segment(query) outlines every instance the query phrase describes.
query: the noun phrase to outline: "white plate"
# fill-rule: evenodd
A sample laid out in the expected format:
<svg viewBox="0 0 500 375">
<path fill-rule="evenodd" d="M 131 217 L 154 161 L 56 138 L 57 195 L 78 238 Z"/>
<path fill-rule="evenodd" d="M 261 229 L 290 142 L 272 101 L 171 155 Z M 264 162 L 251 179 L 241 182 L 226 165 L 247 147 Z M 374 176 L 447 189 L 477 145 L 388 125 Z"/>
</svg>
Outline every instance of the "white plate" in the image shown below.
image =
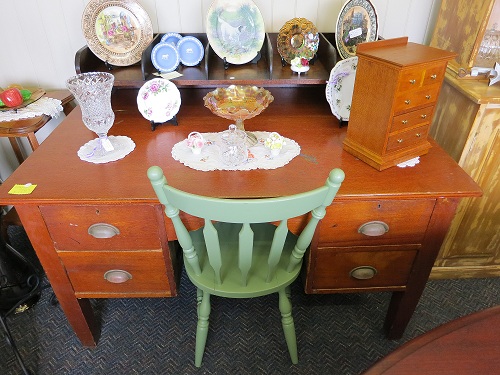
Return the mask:
<svg viewBox="0 0 500 375">
<path fill-rule="evenodd" d="M 160 42 L 152 48 L 151 56 L 151 60 L 154 67 L 161 73 L 171 72 L 177 68 L 179 64 L 180 60 L 178 52 L 176 46 L 170 43 L 166 42 Z"/>
<path fill-rule="evenodd" d="M 139 111 L 143 117 L 150 121 L 157 123 L 163 123 L 173 118 L 179 111 L 181 103 L 181 98 L 179 90 L 171 81 L 161 78 L 155 78 L 145 83 L 140 89 L 137 98 L 137 103 Z"/>
<path fill-rule="evenodd" d="M 188 66 L 195 66 L 200 63 L 204 56 L 204 49 L 202 43 L 196 38 L 192 36 L 187 36 L 178 41 L 177 46 L 177 51 L 179 55 L 180 61 L 183 65 Z"/>
<path fill-rule="evenodd" d="M 235 64 L 244 64 L 254 59 L 258 54 L 263 44 L 265 36 L 265 27 L 263 18 L 257 6 L 250 0 L 214 0 L 207 14 L 206 29 L 207 37 L 211 47 L 214 51 L 221 59 L 225 58 L 228 63 Z"/>
<path fill-rule="evenodd" d="M 377 13 L 373 4 L 368 0 L 348 0 L 343 6 L 339 14 L 336 25 L 336 31 L 335 36 L 337 49 L 341 57 L 345 59 L 356 55 L 356 46 L 361 43 L 378 40 L 378 26 Z"/>
<path fill-rule="evenodd" d="M 358 59 L 357 57 L 350 57 L 337 63 L 331 71 L 329 79 L 326 86 L 326 96 L 327 100 L 330 105 L 332 113 L 341 121 L 348 121 L 350 116 L 351 105 Z"/>
</svg>

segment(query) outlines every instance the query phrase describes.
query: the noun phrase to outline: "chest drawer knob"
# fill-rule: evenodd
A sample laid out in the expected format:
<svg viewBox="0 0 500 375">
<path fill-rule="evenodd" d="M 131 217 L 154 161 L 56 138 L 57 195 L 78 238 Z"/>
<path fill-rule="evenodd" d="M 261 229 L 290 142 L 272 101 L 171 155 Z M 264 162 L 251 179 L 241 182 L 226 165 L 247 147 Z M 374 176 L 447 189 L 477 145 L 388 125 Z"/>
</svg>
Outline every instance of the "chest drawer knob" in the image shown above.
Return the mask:
<svg viewBox="0 0 500 375">
<path fill-rule="evenodd" d="M 408 120 L 402 120 L 402 122 L 401 120 L 402 124 L 406 125 L 408 122 Z"/>
<path fill-rule="evenodd" d="M 437 75 L 435 74 L 433 74 L 429 77 L 434 80 L 437 78 Z"/>
<path fill-rule="evenodd" d="M 412 102 L 408 99 L 403 102 L 408 105 Z"/>
<path fill-rule="evenodd" d="M 431 100 L 431 95 L 426 95 L 425 98 L 429 100 L 430 98 Z"/>
<path fill-rule="evenodd" d="M 353 269 L 349 273 L 351 277 L 356 279 L 359 280 L 367 280 L 373 278 L 377 273 L 378 272 L 376 268 L 369 266 L 361 266 Z"/>
<path fill-rule="evenodd" d="M 416 82 L 416 80 L 415 79 L 411 79 L 410 81 L 409 79 L 410 84 L 415 84 Z"/>
<path fill-rule="evenodd" d="M 128 272 L 123 270 L 109 270 L 104 273 L 104 278 L 109 282 L 117 284 L 126 282 L 127 281 L 131 279 L 132 279 L 132 275 Z"/>
<path fill-rule="evenodd" d="M 94 237 L 95 238 L 111 238 L 120 233 L 119 229 L 114 226 L 110 224 L 104 223 L 98 223 L 91 225 L 88 229 L 88 234 Z"/>
<path fill-rule="evenodd" d="M 371 221 L 361 225 L 358 229 L 358 233 L 360 233 L 364 235 L 373 237 L 382 235 L 389 231 L 389 227 L 385 222 L 379 221 Z"/>
</svg>

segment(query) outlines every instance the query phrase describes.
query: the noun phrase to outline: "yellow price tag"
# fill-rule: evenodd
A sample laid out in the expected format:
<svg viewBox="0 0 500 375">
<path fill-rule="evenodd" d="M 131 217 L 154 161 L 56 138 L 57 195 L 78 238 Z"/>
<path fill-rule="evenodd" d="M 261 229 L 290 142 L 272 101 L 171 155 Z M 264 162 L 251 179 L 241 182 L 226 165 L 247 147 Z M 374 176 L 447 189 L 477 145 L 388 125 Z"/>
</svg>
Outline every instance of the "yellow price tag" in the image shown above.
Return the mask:
<svg viewBox="0 0 500 375">
<path fill-rule="evenodd" d="M 12 187 L 8 193 L 10 194 L 21 195 L 31 194 L 36 187 L 38 185 L 34 184 L 29 183 L 25 184 L 17 184 Z"/>
</svg>

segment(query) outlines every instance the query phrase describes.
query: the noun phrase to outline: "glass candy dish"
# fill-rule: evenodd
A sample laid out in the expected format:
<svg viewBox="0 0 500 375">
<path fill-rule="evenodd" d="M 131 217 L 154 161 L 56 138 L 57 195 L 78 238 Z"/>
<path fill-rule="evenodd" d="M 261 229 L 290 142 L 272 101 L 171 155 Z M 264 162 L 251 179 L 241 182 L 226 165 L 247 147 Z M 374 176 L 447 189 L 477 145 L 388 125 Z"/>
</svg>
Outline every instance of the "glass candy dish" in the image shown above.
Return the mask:
<svg viewBox="0 0 500 375">
<path fill-rule="evenodd" d="M 272 103 L 274 98 L 268 90 L 254 86 L 246 85 L 232 85 L 225 88 L 218 88 L 213 91 L 208 93 L 204 98 L 204 105 L 213 113 L 220 117 L 231 120 L 236 124 L 237 129 L 244 131 L 244 121 L 258 115 Z M 250 132 L 246 132 L 250 144 L 255 144 L 257 141 L 256 137 Z"/>
</svg>

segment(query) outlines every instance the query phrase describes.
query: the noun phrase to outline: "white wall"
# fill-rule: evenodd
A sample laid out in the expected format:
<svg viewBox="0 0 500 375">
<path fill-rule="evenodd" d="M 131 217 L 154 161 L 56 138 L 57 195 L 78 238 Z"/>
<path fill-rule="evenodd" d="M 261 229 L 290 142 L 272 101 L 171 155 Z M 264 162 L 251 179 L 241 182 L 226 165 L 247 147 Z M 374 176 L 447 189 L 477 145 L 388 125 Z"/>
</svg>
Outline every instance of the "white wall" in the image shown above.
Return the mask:
<svg viewBox="0 0 500 375">
<path fill-rule="evenodd" d="M 86 44 L 81 28 L 81 18 L 88 0 L 0 0 L 0 33 L 1 37 L 0 78 L 0 88 L 15 83 L 28 87 L 40 87 L 47 90 L 64 88 L 66 79 L 75 74 L 74 63 L 75 52 Z M 371 0 L 378 12 L 379 34 L 385 38 L 408 36 L 410 41 L 424 44 L 428 42 L 438 8 L 441 0 Z M 336 19 L 345 0 L 254 0 L 263 15 L 267 32 L 277 32 L 286 21 L 295 17 L 305 17 L 315 24 L 321 32 L 335 32 Z M 155 33 L 173 32 L 188 33 L 205 33 L 205 16 L 213 0 L 137 0 L 150 16 Z M 0 141 L 0 176 L 5 179 L 13 168 L 10 145 Z"/>
</svg>

